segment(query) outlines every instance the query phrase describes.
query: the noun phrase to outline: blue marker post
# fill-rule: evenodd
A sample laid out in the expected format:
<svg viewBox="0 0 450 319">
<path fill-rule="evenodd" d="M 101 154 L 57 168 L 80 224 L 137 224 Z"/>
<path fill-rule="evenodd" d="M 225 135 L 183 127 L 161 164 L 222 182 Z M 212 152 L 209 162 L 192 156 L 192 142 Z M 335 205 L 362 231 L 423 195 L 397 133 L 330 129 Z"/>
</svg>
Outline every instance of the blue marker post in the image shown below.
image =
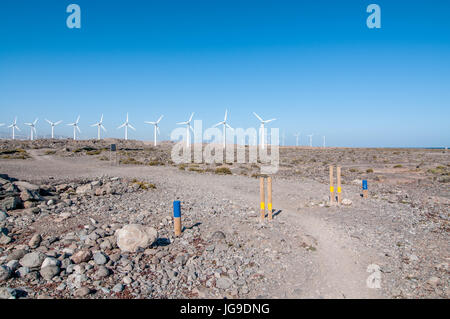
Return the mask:
<svg viewBox="0 0 450 319">
<path fill-rule="evenodd" d="M 368 187 L 367 180 L 363 180 L 362 182 L 363 198 L 368 198 Z"/>
<path fill-rule="evenodd" d="M 175 236 L 180 236 L 181 234 L 181 205 L 180 201 L 174 201 L 173 204 L 174 223 L 174 228 Z"/>
</svg>

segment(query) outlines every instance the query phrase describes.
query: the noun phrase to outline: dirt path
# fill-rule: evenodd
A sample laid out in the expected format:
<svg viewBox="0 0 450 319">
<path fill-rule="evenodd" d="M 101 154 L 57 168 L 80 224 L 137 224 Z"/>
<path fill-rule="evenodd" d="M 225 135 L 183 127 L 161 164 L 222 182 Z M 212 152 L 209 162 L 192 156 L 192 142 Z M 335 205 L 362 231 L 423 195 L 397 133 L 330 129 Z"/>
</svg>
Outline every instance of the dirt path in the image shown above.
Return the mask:
<svg viewBox="0 0 450 319">
<path fill-rule="evenodd" d="M 326 196 L 326 186 L 310 180 L 301 182 L 274 179 L 274 209 L 280 213 L 275 217 L 273 225 L 267 225 L 271 234 L 258 242 L 261 249 L 267 249 L 269 254 L 275 248 L 285 252 L 280 262 L 264 266 L 266 276 L 277 284 L 266 288 L 264 296 L 272 298 L 378 298 L 382 296 L 379 290 L 367 288 L 366 279 L 370 275 L 366 270 L 374 253 L 356 246 L 347 233 L 343 232 L 338 224 L 325 219 L 322 213 L 326 208 L 314 207 L 302 207 L 310 198 Z M 259 197 L 258 180 L 241 176 L 222 176 L 183 171 L 170 167 L 114 166 L 87 158 L 61 158 L 43 155 L 38 151 L 29 151 L 36 162 L 19 168 L 16 162 L 2 162 L 2 169 L 12 176 L 29 180 L 46 178 L 50 175 L 61 178 L 102 176 L 101 175 L 136 177 L 161 184 L 170 189 L 192 189 L 192 200 L 202 201 L 202 196 L 214 194 L 222 198 L 257 207 Z M 259 225 L 256 218 L 249 227 L 254 229 Z M 310 252 L 305 248 L 305 243 L 312 248 Z"/>
</svg>

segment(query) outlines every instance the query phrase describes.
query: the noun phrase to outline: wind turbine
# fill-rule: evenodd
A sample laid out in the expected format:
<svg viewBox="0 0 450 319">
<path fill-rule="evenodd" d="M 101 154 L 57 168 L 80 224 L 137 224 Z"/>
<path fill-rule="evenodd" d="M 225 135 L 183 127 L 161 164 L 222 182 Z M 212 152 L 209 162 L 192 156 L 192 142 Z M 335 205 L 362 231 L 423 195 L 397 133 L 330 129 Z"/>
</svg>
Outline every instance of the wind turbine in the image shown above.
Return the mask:
<svg viewBox="0 0 450 319">
<path fill-rule="evenodd" d="M 128 127 L 129 127 L 135 131 L 137 130 L 129 123 L 128 114 L 127 112 L 126 120 L 127 121 L 122 124 L 122 125 L 117 128 L 119 129 L 125 127 L 125 140 L 129 139 L 128 138 Z"/>
<path fill-rule="evenodd" d="M 12 138 L 14 141 L 15 137 L 15 129 L 19 130 L 20 132 L 20 128 L 17 125 L 17 118 L 16 116 L 14 121 L 10 126 L 9 124 L 8 128 L 12 128 Z"/>
<path fill-rule="evenodd" d="M 228 128 L 233 130 L 233 129 L 227 122 L 227 109 L 225 112 L 224 120 L 220 122 L 213 126 L 216 127 L 222 125 L 223 125 L 223 147 L 225 150 L 226 146 L 226 130 L 227 126 Z"/>
<path fill-rule="evenodd" d="M 308 135 L 310 139 L 310 147 L 312 147 L 312 138 L 313 134 L 309 134 L 311 135 Z"/>
<path fill-rule="evenodd" d="M 76 140 L 76 131 L 78 130 L 79 133 L 81 133 L 81 131 L 78 126 L 79 121 L 80 117 L 81 116 L 78 116 L 76 122 L 68 124 L 66 125 L 71 126 L 73 126 L 73 139 Z"/>
<path fill-rule="evenodd" d="M 297 133 L 293 135 L 296 137 L 296 146 L 298 146 L 299 136 L 300 138 L 300 133 Z"/>
<path fill-rule="evenodd" d="M 97 126 L 98 130 L 98 135 L 97 140 L 100 140 L 101 138 L 101 129 L 103 129 L 106 133 L 106 130 L 104 126 L 103 125 L 103 115 L 102 113 L 100 121 L 90 126 L 93 127 Z"/>
<path fill-rule="evenodd" d="M 52 122 L 47 119 L 46 120 L 51 126 L 51 137 L 53 140 L 54 136 L 54 127 L 62 123 L 62 121 L 61 120 L 56 122 Z"/>
<path fill-rule="evenodd" d="M 38 120 L 38 118 L 36 118 L 34 122 L 30 123 L 24 123 L 25 125 L 30 126 L 30 139 L 31 141 L 34 140 L 34 134 L 36 134 L 37 135 L 35 126 Z"/>
<path fill-rule="evenodd" d="M 164 115 L 161 115 L 159 119 L 155 122 L 147 121 L 144 122 L 147 124 L 154 125 L 154 146 L 158 145 L 157 144 L 157 133 L 160 134 L 159 126 L 158 125 L 161 120 L 162 119 Z"/>
<path fill-rule="evenodd" d="M 260 134 L 261 146 L 263 150 L 265 147 L 265 130 L 264 125 L 273 121 L 277 119 L 264 120 L 254 112 L 253 113 L 258 119 L 261 123 L 260 128 Z"/>
<path fill-rule="evenodd" d="M 177 123 L 177 125 L 186 125 L 186 131 L 187 129 L 186 138 L 186 147 L 190 147 L 190 134 L 189 130 L 192 130 L 193 132 L 192 126 L 190 124 L 192 120 L 194 113 L 195 112 L 193 112 L 190 117 L 188 121 L 182 122 Z"/>
<path fill-rule="evenodd" d="M 326 144 L 325 143 L 325 136 L 323 136 L 323 147 L 324 149 Z"/>
</svg>

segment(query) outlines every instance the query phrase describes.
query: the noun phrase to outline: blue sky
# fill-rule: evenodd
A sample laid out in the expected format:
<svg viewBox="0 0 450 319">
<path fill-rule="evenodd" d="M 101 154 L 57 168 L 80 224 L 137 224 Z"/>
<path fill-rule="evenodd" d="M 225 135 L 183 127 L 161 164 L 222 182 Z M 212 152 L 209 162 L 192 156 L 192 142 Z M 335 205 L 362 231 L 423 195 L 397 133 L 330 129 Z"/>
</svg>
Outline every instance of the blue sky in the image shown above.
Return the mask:
<svg viewBox="0 0 450 319">
<path fill-rule="evenodd" d="M 73 122 L 79 113 L 83 139 L 96 137 L 96 129 L 89 127 L 104 113 L 108 137 L 123 137 L 123 132 L 116 129 L 124 120 L 127 111 L 138 132 L 130 132 L 130 138 L 149 140 L 153 139 L 153 129 L 142 122 L 156 120 L 160 114 L 166 115 L 161 123 L 162 138 L 167 139 L 176 122 L 187 120 L 191 112 L 196 112 L 194 119 L 202 119 L 206 128 L 222 120 L 225 108 L 229 109 L 229 124 L 234 127 L 257 127 L 258 123 L 252 112 L 256 112 L 264 118 L 278 118 L 270 125 L 285 131 L 287 143 L 295 144 L 294 132 L 301 132 L 301 144 L 307 144 L 306 134 L 314 134 L 313 145 L 322 145 L 322 136 L 326 135 L 328 145 L 337 146 L 373 147 L 444 146 L 450 143 L 450 1 L 423 1 L 241 1 L 230 0 L 198 1 L 104 1 L 100 0 L 40 1 L 1 0 L 0 5 L 0 123 L 10 123 L 17 114 L 22 133 L 26 127 L 22 124 L 39 116 L 38 135 L 49 134 L 50 128 L 43 118 Z M 66 8 L 71 2 L 81 6 L 81 29 L 68 29 L 66 25 Z M 381 29 L 368 29 L 366 8 L 371 2 L 381 6 Z M 71 127 L 62 124 L 57 132 L 70 136 Z"/>
</svg>

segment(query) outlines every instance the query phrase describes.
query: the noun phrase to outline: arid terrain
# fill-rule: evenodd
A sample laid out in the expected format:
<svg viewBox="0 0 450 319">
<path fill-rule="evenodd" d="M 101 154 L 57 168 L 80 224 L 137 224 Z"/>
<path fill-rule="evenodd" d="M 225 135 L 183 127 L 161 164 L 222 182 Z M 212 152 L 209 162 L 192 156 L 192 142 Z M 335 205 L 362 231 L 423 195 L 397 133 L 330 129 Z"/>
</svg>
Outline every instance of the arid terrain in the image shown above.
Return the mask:
<svg viewBox="0 0 450 319">
<path fill-rule="evenodd" d="M 259 216 L 259 163 L 193 164 L 174 164 L 171 160 L 172 143 L 165 142 L 155 148 L 144 142 L 119 140 L 85 141 L 58 140 L 15 141 L 1 140 L 0 145 L 0 298 L 401 298 L 450 298 L 449 261 L 450 157 L 448 151 L 432 149 L 376 149 L 280 147 L 280 169 L 273 177 L 273 198 L 274 220 L 261 222 Z M 128 224 L 139 224 L 158 233 L 145 246 L 131 252 L 118 246 L 118 231 Z M 345 204 L 329 205 L 329 165 L 342 166 L 342 194 Z M 174 238 L 172 212 L 173 200 L 181 200 L 183 234 Z M 369 198 L 361 198 L 361 181 L 368 180 Z M 109 151 L 109 143 L 117 143 L 117 164 Z"/>
</svg>

